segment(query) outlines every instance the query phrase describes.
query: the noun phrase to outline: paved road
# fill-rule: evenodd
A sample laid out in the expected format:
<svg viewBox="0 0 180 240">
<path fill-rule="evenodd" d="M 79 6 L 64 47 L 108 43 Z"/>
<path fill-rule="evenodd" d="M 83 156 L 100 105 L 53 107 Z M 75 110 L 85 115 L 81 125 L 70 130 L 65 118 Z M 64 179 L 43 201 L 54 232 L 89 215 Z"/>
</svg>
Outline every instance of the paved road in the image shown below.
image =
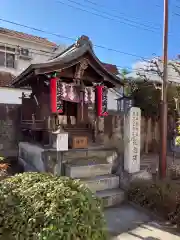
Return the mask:
<svg viewBox="0 0 180 240">
<path fill-rule="evenodd" d="M 107 220 L 108 228 L 109 231 L 111 235 L 111 240 L 143 240 L 141 239 L 148 240 L 180 240 L 180 235 L 176 233 L 175 234 L 175 229 L 171 226 L 167 225 L 167 223 L 163 222 L 163 223 L 153 219 L 151 217 L 144 213 L 136 209 L 129 205 L 122 205 L 122 206 L 105 210 L 105 216 Z"/>
</svg>

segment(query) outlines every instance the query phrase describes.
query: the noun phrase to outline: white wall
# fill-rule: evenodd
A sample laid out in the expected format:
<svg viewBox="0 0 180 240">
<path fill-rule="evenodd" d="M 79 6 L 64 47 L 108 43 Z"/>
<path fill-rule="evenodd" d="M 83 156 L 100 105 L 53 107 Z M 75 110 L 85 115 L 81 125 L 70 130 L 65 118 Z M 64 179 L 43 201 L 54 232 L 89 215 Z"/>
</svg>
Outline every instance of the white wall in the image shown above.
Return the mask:
<svg viewBox="0 0 180 240">
<path fill-rule="evenodd" d="M 18 55 L 16 55 L 17 61 L 16 65 L 16 69 L 3 67 L 4 66 L 0 66 L 0 71 L 10 72 L 11 73 L 16 76 L 20 74 L 23 71 L 32 63 L 38 63 L 45 62 L 50 58 L 51 58 L 54 53 L 53 52 L 53 47 L 51 47 L 43 45 L 33 42 L 27 41 L 28 40 L 19 39 L 7 36 L 4 34 L 0 34 L 0 45 L 7 44 L 9 44 L 9 47 L 16 48 L 14 47 L 19 46 L 23 48 L 29 49 L 29 50 L 32 54 L 32 60 L 28 60 L 18 59 Z M 53 54 L 48 53 L 44 53 L 46 52 L 50 52 Z"/>
<path fill-rule="evenodd" d="M 120 97 L 121 97 L 120 90 L 121 89 L 117 90 L 119 89 L 113 90 L 115 89 L 109 89 L 108 92 L 108 110 L 112 110 L 117 111 L 117 101 L 116 99 Z"/>
<path fill-rule="evenodd" d="M 24 93 L 29 95 L 32 92 L 29 90 L 18 89 L 10 88 L 0 87 L 0 104 L 21 104 L 22 102 L 22 95 L 23 91 Z"/>
</svg>

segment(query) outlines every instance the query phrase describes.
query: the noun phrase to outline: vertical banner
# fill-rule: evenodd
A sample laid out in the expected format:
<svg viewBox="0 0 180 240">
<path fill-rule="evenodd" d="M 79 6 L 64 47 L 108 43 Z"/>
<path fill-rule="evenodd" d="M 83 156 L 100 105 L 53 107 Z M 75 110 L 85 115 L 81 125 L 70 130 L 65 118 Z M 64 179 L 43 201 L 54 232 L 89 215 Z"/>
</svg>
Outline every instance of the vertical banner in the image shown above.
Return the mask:
<svg viewBox="0 0 180 240">
<path fill-rule="evenodd" d="M 61 91 L 62 93 L 61 89 L 61 85 L 59 79 L 55 77 L 54 77 L 50 79 L 50 91 L 51 105 L 51 109 L 52 113 L 62 113 L 63 111 L 63 102 L 61 98 Z"/>
<path fill-rule="evenodd" d="M 96 86 L 95 93 L 96 100 L 95 105 L 96 103 L 96 108 L 97 116 L 102 116 L 100 117 L 106 116 L 108 115 L 107 102 L 107 88 L 104 86 Z"/>
</svg>

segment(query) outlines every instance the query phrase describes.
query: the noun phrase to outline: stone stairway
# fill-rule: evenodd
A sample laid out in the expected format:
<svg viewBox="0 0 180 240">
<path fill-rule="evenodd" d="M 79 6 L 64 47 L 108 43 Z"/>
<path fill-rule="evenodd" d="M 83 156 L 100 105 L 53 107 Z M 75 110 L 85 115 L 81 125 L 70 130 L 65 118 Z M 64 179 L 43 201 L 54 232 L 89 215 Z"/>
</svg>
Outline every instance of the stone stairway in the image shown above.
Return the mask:
<svg viewBox="0 0 180 240">
<path fill-rule="evenodd" d="M 85 183 L 90 189 L 93 192 L 99 197 L 103 199 L 104 205 L 105 207 L 109 207 L 120 204 L 124 201 L 125 197 L 124 191 L 119 188 L 119 177 L 115 175 L 111 174 L 112 164 L 107 162 L 106 158 L 95 158 L 93 159 L 85 159 L 79 160 L 76 162 L 71 163 L 67 164 L 65 168 L 66 176 L 70 177 L 74 179 L 81 179 L 81 181 Z"/>
</svg>

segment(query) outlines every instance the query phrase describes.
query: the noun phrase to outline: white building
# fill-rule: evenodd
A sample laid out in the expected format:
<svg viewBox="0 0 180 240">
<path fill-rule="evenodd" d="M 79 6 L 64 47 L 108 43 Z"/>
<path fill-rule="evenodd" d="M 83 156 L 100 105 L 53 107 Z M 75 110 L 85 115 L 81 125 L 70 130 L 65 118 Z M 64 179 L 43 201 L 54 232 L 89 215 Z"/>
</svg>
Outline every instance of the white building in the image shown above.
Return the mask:
<svg viewBox="0 0 180 240">
<path fill-rule="evenodd" d="M 28 67 L 31 63 L 45 62 L 49 60 L 53 55 L 54 52 L 57 47 L 56 43 L 51 42 L 44 38 L 38 37 L 24 33 L 11 30 L 2 28 L 0 28 L 0 86 L 8 85 L 12 78 L 17 76 Z"/>
</svg>

